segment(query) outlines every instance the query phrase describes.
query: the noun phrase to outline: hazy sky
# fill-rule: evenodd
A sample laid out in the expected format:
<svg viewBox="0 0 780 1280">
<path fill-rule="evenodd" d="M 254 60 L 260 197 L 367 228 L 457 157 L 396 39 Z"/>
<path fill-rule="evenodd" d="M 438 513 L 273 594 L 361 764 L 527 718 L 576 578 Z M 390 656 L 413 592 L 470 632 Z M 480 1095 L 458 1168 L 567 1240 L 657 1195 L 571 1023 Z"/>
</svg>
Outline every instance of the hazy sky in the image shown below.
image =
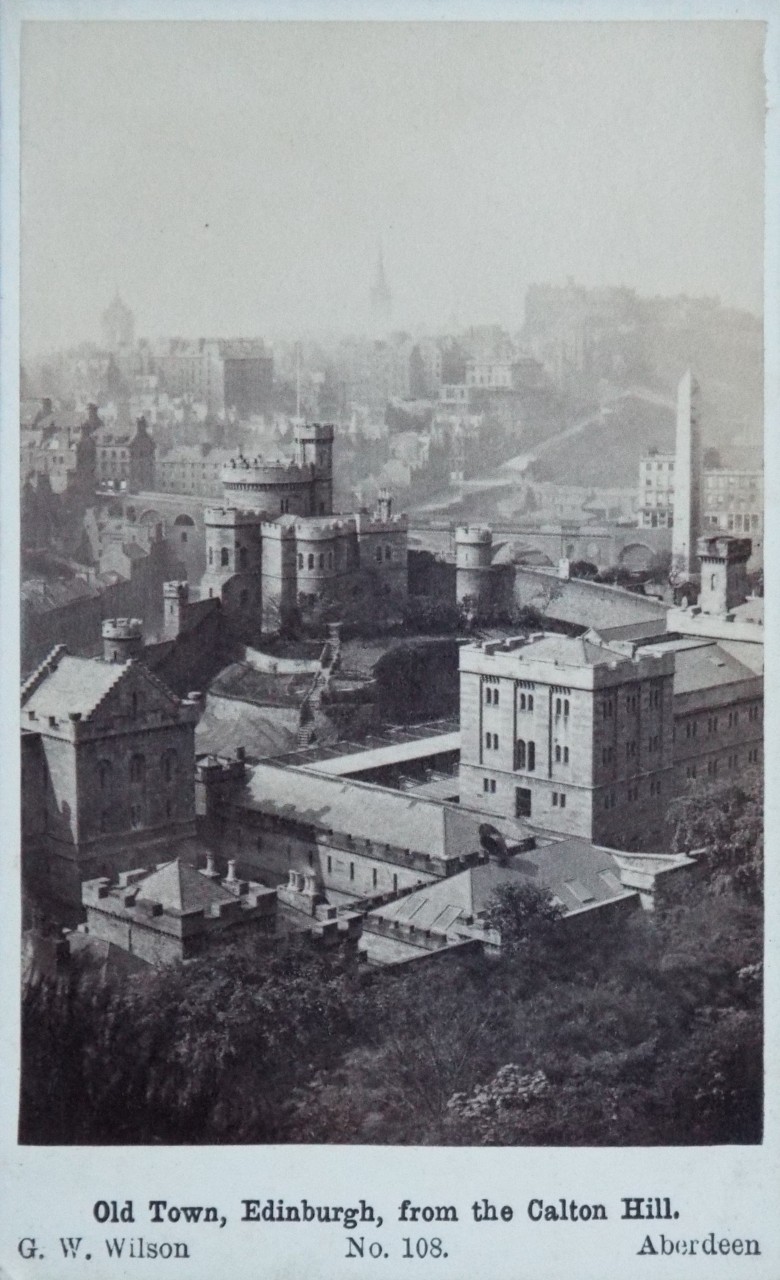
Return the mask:
<svg viewBox="0 0 780 1280">
<path fill-rule="evenodd" d="M 527 283 L 544 280 L 631 285 L 644 293 L 716 293 L 728 304 L 761 311 L 763 239 L 763 26 L 755 22 L 586 23 L 27 22 L 23 38 L 22 164 L 23 174 L 23 350 L 31 351 L 99 337 L 100 313 L 118 284 L 142 334 L 270 334 L 360 329 L 381 237 L 398 327 L 496 321 L 519 325 Z"/>
</svg>

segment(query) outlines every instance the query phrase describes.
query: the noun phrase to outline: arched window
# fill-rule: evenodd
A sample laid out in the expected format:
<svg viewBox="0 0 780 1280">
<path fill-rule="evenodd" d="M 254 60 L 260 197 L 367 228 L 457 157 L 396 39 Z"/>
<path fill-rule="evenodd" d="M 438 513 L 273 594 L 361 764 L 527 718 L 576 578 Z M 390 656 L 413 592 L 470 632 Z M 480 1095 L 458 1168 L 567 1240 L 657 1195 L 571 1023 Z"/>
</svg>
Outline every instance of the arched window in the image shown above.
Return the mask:
<svg viewBox="0 0 780 1280">
<path fill-rule="evenodd" d="M 560 716 L 562 708 L 562 703 L 560 698 L 556 698 L 555 705 L 555 715 Z"/>
<path fill-rule="evenodd" d="M 303 570 L 304 564 L 304 559 L 303 554 L 299 553 L 298 556 L 298 568 Z"/>
<path fill-rule="evenodd" d="M 529 771 L 535 771 L 535 743 L 532 741 L 528 741 L 528 762 L 527 766 Z"/>
<path fill-rule="evenodd" d="M 534 706 L 534 699 L 533 695 L 528 695 L 528 710 L 533 712 Z"/>
<path fill-rule="evenodd" d="M 229 566 L 229 551 L 227 547 L 222 547 L 220 555 L 220 562 L 222 567 L 226 567 Z"/>
<path fill-rule="evenodd" d="M 520 693 L 520 709 L 525 711 L 526 707 L 526 697 L 525 693 Z"/>
<path fill-rule="evenodd" d="M 555 748 L 555 761 L 560 763 L 561 759 L 561 748 L 558 744 Z"/>
<path fill-rule="evenodd" d="M 328 568 L 331 569 L 333 568 L 333 551 L 328 552 Z"/>
<path fill-rule="evenodd" d="M 101 790 L 105 790 L 110 789 L 112 773 L 112 766 L 110 761 L 101 760 L 98 767 L 99 773 L 99 784 Z"/>
<path fill-rule="evenodd" d="M 314 567 L 314 555 L 309 553 L 308 558 L 308 569 L 313 571 Z"/>
<path fill-rule="evenodd" d="M 516 743 L 516 760 L 515 765 L 516 769 L 526 769 L 526 742 L 522 739 L 518 739 Z"/>
<path fill-rule="evenodd" d="M 208 561 L 209 565 L 213 565 L 213 548 L 209 546 L 208 555 Z"/>
<path fill-rule="evenodd" d="M 716 588 L 716 574 L 711 575 L 710 587 L 713 592 Z"/>
<path fill-rule="evenodd" d="M 567 717 L 569 716 L 569 700 L 565 698 L 564 703 L 564 716 Z"/>
<path fill-rule="evenodd" d="M 323 552 L 319 556 L 319 568 L 322 570 L 325 566 L 325 556 Z"/>
<path fill-rule="evenodd" d="M 132 783 L 140 783 L 144 780 L 145 774 L 145 757 L 141 754 L 136 754 L 131 757 L 130 764 L 130 779 Z"/>
</svg>

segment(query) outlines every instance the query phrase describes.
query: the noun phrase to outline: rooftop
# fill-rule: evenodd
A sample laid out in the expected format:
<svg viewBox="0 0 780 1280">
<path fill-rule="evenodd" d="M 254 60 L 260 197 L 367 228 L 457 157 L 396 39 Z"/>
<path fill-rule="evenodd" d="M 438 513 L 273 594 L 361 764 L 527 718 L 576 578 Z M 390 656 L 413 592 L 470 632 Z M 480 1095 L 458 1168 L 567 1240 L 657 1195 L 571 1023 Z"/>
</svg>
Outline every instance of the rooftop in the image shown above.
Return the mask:
<svg viewBox="0 0 780 1280">
<path fill-rule="evenodd" d="M 44 720 L 50 716 L 64 718 L 73 713 L 88 718 L 112 688 L 122 679 L 128 668 L 124 663 L 107 663 L 99 660 L 66 654 L 59 659 L 55 668 L 46 675 L 24 704 L 27 710 L 35 712 L 37 718 Z"/>
<path fill-rule="evenodd" d="M 177 859 L 173 859 L 137 882 L 138 898 L 161 904 L 165 911 L 183 914 L 208 908 L 215 903 L 232 901 L 235 897 L 230 891 L 222 887 L 217 880 L 208 877 Z"/>
<path fill-rule="evenodd" d="M 332 745 L 319 744 L 289 752 L 278 762 L 293 767 L 300 767 L 332 775 L 343 774 L 419 758 L 445 751 L 458 750 L 461 743 L 458 720 L 443 719 L 410 726 L 391 726 L 355 741 L 340 741 Z M 430 746 L 442 742 L 454 745 Z"/>
<path fill-rule="evenodd" d="M 506 884 L 517 883 L 521 877 L 549 890 L 555 900 L 567 914 L 626 896 L 630 893 L 620 881 L 619 868 L 611 852 L 582 839 L 572 838 L 547 845 L 510 857 L 504 865 L 491 860 L 477 865 L 455 875 L 429 884 L 417 891 L 381 907 L 371 914 L 410 923 L 422 929 L 449 930 L 457 923 L 465 924 L 485 910 L 496 890 Z"/>
<path fill-rule="evenodd" d="M 380 852 L 387 848 L 439 859 L 448 859 L 478 853 L 482 847 L 479 830 L 484 815 L 457 805 L 442 804 L 371 784 L 333 777 L 300 769 L 282 768 L 275 764 L 260 763 L 252 770 L 237 801 L 243 806 L 346 837 L 351 841 L 376 846 Z M 529 831 L 515 825 L 516 840 L 528 837 Z"/>
</svg>

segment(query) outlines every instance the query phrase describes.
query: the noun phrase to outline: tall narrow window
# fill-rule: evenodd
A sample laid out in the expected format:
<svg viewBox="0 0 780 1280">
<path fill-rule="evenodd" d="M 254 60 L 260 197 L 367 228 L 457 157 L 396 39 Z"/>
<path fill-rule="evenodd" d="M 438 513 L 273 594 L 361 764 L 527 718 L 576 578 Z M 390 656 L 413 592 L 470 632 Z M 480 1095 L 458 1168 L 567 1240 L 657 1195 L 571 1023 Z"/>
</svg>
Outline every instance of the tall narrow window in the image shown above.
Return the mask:
<svg viewBox="0 0 780 1280">
<path fill-rule="evenodd" d="M 515 759 L 516 761 L 515 765 L 516 769 L 526 769 L 526 742 L 522 739 L 518 739 L 516 745 Z"/>
<path fill-rule="evenodd" d="M 220 562 L 222 567 L 226 567 L 229 566 L 229 552 L 228 548 L 222 547 L 220 554 Z"/>
<path fill-rule="evenodd" d="M 528 749 L 528 771 L 535 771 L 535 744 L 532 740 L 527 743 Z"/>
</svg>

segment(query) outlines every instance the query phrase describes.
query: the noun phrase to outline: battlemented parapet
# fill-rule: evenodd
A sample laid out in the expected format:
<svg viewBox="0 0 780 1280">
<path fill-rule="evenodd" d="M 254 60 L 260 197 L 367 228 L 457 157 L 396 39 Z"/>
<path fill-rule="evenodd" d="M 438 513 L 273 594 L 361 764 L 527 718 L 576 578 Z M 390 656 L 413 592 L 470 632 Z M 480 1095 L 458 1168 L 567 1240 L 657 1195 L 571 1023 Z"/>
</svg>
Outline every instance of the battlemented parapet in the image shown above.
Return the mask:
<svg viewBox="0 0 780 1280">
<path fill-rule="evenodd" d="M 748 592 L 747 564 L 752 552 L 751 538 L 741 538 L 719 535 L 700 537 L 697 542 L 697 553 L 700 561 L 701 587 L 698 605 L 701 611 L 705 613 L 724 616 L 746 600 Z"/>
<path fill-rule="evenodd" d="M 114 618 L 104 620 L 101 629 L 104 661 L 114 663 L 124 663 L 142 655 L 144 645 L 142 620 L 135 618 Z"/>
<path fill-rule="evenodd" d="M 276 891 L 259 883 L 238 879 L 234 863 L 229 863 L 227 875 L 220 878 L 210 857 L 205 868 L 199 871 L 177 859 L 149 868 L 121 872 L 115 880 L 103 877 L 85 881 L 82 886 L 82 901 L 87 917 L 86 931 L 92 936 L 118 945 L 154 965 L 175 963 L 198 955 L 211 944 L 248 927 L 267 933 L 274 931 L 276 914 Z"/>
<path fill-rule="evenodd" d="M 263 522 L 260 528 L 263 549 L 262 572 L 262 631 L 277 631 L 294 617 L 297 601 L 296 566 L 296 544 L 295 525 L 289 520 L 277 522 Z"/>
</svg>

